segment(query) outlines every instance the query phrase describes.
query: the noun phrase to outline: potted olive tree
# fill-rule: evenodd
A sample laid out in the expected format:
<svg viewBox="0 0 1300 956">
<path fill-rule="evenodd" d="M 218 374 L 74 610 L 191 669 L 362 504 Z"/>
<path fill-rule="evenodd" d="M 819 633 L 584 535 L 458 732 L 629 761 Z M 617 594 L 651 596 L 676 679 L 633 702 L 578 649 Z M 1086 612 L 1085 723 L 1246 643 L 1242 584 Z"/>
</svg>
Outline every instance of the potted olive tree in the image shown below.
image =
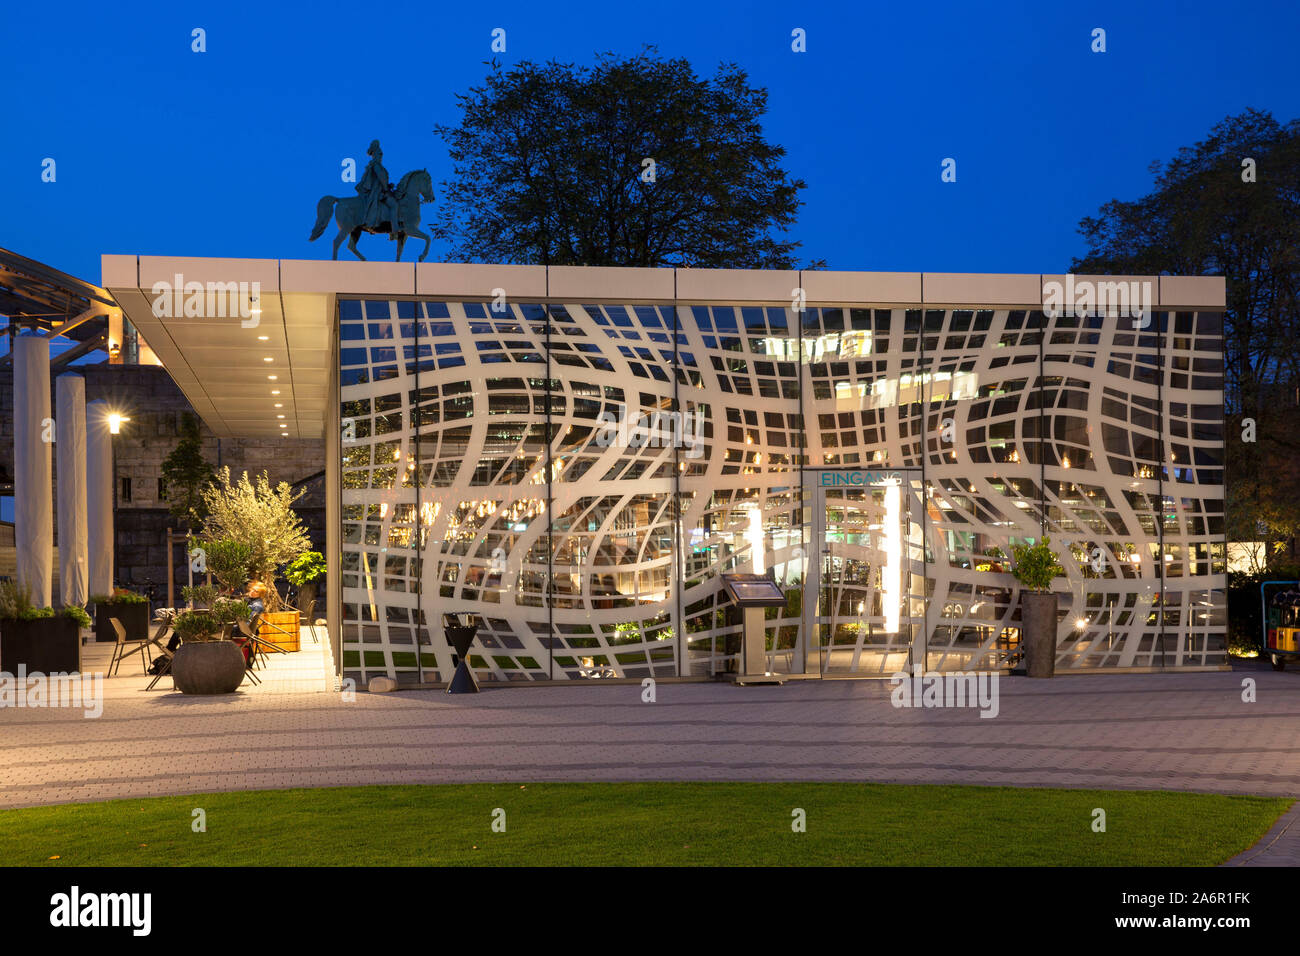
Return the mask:
<svg viewBox="0 0 1300 956">
<path fill-rule="evenodd" d="M 1057 636 L 1057 595 L 1049 591 L 1053 578 L 1064 575 L 1064 570 L 1050 544 L 1050 539 L 1045 536 L 1038 543 L 1012 546 L 1013 560 L 1012 574 L 1021 585 L 1021 629 L 1027 676 L 1047 678 L 1054 676 Z"/>
<path fill-rule="evenodd" d="M 50 607 L 38 607 L 32 604 L 29 589 L 10 581 L 0 582 L 0 670 L 13 674 L 21 664 L 28 673 L 71 673 L 80 671 L 80 629 L 90 627 L 91 619 L 81 607 L 71 606 L 56 611 Z"/>
<path fill-rule="evenodd" d="M 242 600 L 217 596 L 215 588 L 204 585 L 182 589 L 186 600 L 199 606 L 188 609 L 176 615 L 172 626 L 181 643 L 174 655 L 171 671 L 176 688 L 186 694 L 205 695 L 233 693 L 243 681 L 246 663 L 243 649 L 226 635 L 238 619 L 249 617 L 248 604 Z"/>
<path fill-rule="evenodd" d="M 232 480 L 229 468 L 224 467 L 218 471 L 212 484 L 202 492 L 206 508 L 205 539 L 213 542 L 225 539 L 240 543 L 249 549 L 248 575 L 266 587 L 261 637 L 288 650 L 299 650 L 299 613 L 295 610 L 285 611 L 275 582 L 282 568 L 308 551 L 310 542 L 307 532 L 292 507 L 304 492 L 294 493 L 287 483 L 281 482 L 273 488 L 265 471 L 252 481 L 246 471 L 236 480 Z"/>
<path fill-rule="evenodd" d="M 253 548 L 244 542 L 228 538 L 218 538 L 214 540 L 204 539 L 197 540 L 192 543 L 203 552 L 207 568 L 216 579 L 225 594 L 232 595 L 242 593 L 243 588 L 249 577 L 249 570 L 253 557 Z"/>
<path fill-rule="evenodd" d="M 149 602 L 146 597 L 122 588 L 115 588 L 110 595 L 93 595 L 89 601 L 95 607 L 94 628 L 96 642 L 116 642 L 116 633 L 109 623 L 111 618 L 117 618 L 123 625 L 127 641 L 144 640 L 148 639 L 149 615 Z"/>
</svg>

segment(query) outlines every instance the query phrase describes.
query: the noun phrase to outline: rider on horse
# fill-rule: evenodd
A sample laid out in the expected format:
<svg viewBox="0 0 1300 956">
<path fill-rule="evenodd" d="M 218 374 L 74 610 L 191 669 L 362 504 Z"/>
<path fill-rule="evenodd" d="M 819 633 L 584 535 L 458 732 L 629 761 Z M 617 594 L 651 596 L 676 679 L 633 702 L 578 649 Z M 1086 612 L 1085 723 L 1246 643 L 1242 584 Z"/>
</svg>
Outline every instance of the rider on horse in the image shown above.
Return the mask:
<svg viewBox="0 0 1300 956">
<path fill-rule="evenodd" d="M 395 240 L 399 231 L 398 208 L 395 189 L 390 183 L 387 171 L 382 164 L 382 151 L 377 139 L 370 144 L 367 153 L 371 158 L 360 181 L 356 186 L 356 190 L 365 200 L 365 225 L 371 232 L 380 232 L 383 224 L 388 222 L 390 239 Z"/>
</svg>

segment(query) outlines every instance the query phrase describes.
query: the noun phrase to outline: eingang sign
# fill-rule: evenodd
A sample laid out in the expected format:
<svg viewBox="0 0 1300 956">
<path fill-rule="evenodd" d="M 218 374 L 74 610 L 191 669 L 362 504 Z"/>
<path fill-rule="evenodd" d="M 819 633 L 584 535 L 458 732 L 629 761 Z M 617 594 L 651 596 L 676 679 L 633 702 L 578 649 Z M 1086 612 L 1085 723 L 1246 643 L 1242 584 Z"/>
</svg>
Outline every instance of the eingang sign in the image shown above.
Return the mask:
<svg viewBox="0 0 1300 956">
<path fill-rule="evenodd" d="M 902 475 L 900 471 L 869 471 L 854 469 L 843 469 L 845 470 L 823 471 L 819 472 L 818 487 L 841 487 L 848 486 L 855 487 L 872 486 L 901 483 Z"/>
</svg>

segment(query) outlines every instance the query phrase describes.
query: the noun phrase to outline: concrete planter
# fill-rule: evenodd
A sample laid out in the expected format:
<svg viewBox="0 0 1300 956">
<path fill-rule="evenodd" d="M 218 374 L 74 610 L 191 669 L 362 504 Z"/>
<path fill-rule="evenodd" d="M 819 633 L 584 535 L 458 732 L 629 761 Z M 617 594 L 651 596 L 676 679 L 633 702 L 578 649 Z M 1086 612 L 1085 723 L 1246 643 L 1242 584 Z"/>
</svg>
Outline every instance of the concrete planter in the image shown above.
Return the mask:
<svg viewBox="0 0 1300 956">
<path fill-rule="evenodd" d="M 149 603 L 131 603 L 105 602 L 95 605 L 95 641 L 100 642 L 116 642 L 116 634 L 109 622 L 110 618 L 116 617 L 123 624 L 127 641 L 144 640 L 148 638 L 149 618 Z"/>
<path fill-rule="evenodd" d="M 202 695 L 231 694 L 239 687 L 244 678 L 245 662 L 243 653 L 239 646 L 231 641 L 183 643 L 177 650 L 173 660 L 171 671 L 177 689 L 186 694 Z"/>
<path fill-rule="evenodd" d="M 72 673 L 80 671 L 80 628 L 75 621 L 61 614 L 52 617 L 26 621 L 7 619 L 0 623 L 0 669 L 12 674 L 16 672 L 20 664 L 25 666 L 27 673 Z"/>
<path fill-rule="evenodd" d="M 1021 592 L 1021 622 L 1022 640 L 1025 651 L 1026 676 L 1038 678 L 1050 678 L 1054 676 L 1057 636 L 1057 595 L 1053 593 Z"/>
</svg>

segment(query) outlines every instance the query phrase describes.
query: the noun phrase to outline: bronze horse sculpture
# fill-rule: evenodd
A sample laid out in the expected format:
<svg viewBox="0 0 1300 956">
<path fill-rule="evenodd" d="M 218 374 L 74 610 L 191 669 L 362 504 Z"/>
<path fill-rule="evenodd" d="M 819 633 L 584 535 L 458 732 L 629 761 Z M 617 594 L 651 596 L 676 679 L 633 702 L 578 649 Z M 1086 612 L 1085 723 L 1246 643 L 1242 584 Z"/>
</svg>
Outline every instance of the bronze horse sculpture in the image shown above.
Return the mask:
<svg viewBox="0 0 1300 956">
<path fill-rule="evenodd" d="M 423 262 L 429 252 L 431 237 L 420 229 L 420 203 L 431 202 L 435 199 L 430 175 L 426 169 L 410 171 L 402 177 L 393 193 L 393 198 L 399 211 L 400 228 L 389 222 L 381 222 L 377 229 L 365 226 L 365 200 L 362 196 L 344 198 L 326 195 L 318 203 L 318 216 L 309 241 L 314 241 L 323 234 L 333 213 L 339 231 L 333 242 L 332 258 L 337 260 L 339 247 L 345 237 L 349 237 L 348 247 L 361 261 L 366 259 L 357 248 L 356 242 L 362 232 L 392 234 L 396 228 L 397 251 L 395 261 L 400 261 L 406 238 L 412 236 L 425 239 L 425 247 L 418 260 Z"/>
</svg>

